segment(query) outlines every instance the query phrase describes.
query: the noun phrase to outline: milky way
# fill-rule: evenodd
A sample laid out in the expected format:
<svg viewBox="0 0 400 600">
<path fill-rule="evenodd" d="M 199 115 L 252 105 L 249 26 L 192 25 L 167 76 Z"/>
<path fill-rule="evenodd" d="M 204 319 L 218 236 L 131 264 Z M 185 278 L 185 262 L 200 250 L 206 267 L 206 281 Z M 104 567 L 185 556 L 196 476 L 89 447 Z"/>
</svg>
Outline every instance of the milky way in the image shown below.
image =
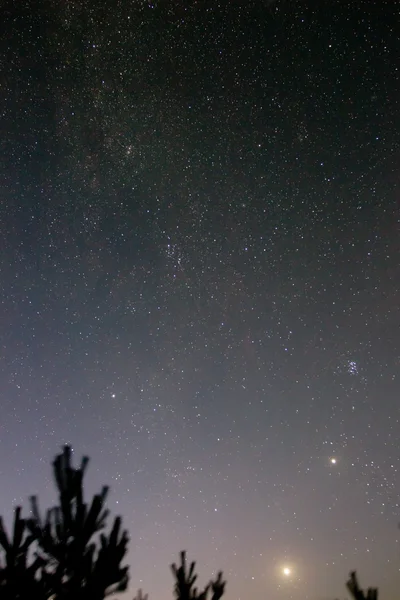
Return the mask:
<svg viewBox="0 0 400 600">
<path fill-rule="evenodd" d="M 63 443 L 72 443 L 77 459 L 89 454 L 88 495 L 104 484 L 111 484 L 110 510 L 122 515 L 130 534 L 131 597 L 140 586 L 155 600 L 173 592 L 169 566 L 183 548 L 198 562 L 201 582 L 222 568 L 228 580 L 228 598 L 342 598 L 348 571 L 356 568 L 364 585 L 378 585 L 387 600 L 394 598 L 400 563 L 398 544 L 399 498 L 399 344 L 400 220 L 398 199 L 400 96 L 398 63 L 400 34 L 396 2 L 298 1 L 204 3 L 192 1 L 83 2 L 44 0 L 39 7 L 30 2 L 4 2 L 0 41 L 0 107 L 1 329 L 0 512 L 10 519 L 13 507 L 38 492 L 42 507 L 54 502 L 50 462 Z"/>
</svg>

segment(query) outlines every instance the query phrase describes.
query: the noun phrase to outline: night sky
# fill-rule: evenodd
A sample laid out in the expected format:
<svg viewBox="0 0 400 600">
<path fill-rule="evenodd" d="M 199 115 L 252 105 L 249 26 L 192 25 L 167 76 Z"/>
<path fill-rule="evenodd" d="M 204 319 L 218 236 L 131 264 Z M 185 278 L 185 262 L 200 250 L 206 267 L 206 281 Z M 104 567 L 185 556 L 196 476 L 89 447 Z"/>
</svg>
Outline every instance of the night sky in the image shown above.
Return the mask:
<svg viewBox="0 0 400 600">
<path fill-rule="evenodd" d="M 183 548 L 198 562 L 201 584 L 222 568 L 228 581 L 227 600 L 331 600 L 346 597 L 344 584 L 350 569 L 357 569 L 363 586 L 377 585 L 386 600 L 394 600 L 400 579 L 400 370 L 400 230 L 399 181 L 400 155 L 400 44 L 399 3 L 394 0 L 244 1 L 13 0 L 3 2 L 0 29 L 0 264 L 1 268 L 0 339 L 0 513 L 11 519 L 13 507 L 38 492 L 42 509 L 56 501 L 50 463 L 64 442 L 73 444 L 76 463 L 84 453 L 91 457 L 87 486 L 88 496 L 109 483 L 111 514 L 121 514 L 130 533 L 131 597 L 140 586 L 155 600 L 171 598 L 173 581 L 168 566 Z"/>
</svg>

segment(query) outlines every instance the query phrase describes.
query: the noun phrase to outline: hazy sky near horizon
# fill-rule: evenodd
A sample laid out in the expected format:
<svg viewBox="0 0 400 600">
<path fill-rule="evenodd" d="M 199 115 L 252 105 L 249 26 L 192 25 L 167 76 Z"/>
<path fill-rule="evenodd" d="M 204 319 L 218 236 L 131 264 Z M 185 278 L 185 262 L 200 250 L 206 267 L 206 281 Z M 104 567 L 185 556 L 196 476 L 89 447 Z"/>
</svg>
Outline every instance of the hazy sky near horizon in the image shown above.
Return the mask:
<svg viewBox="0 0 400 600">
<path fill-rule="evenodd" d="M 77 460 L 89 454 L 88 494 L 109 483 L 111 513 L 121 515 L 130 534 L 131 597 L 140 586 L 155 600 L 173 594 L 169 565 L 183 548 L 198 564 L 201 583 L 222 568 L 228 581 L 227 600 L 343 599 L 348 571 L 357 569 L 363 585 L 378 585 L 385 600 L 394 600 L 400 577 L 399 531 L 400 253 L 399 170 L 400 163 L 399 6 L 396 2 L 278 0 L 245 2 L 44 0 L 39 7 L 29 1 L 4 3 L 0 40 L 0 221 L 1 225 L 0 378 L 0 513 L 10 519 L 12 507 L 38 492 L 43 509 L 55 501 L 50 464 L 63 442 L 72 443 Z"/>
</svg>

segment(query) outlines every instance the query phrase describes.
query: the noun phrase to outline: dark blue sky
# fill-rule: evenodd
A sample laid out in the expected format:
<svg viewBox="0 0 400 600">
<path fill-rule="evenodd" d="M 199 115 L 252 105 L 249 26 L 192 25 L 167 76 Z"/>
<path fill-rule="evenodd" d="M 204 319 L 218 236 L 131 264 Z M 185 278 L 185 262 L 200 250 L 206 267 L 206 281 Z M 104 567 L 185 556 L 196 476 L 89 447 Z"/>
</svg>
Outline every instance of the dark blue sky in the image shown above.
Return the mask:
<svg viewBox="0 0 400 600">
<path fill-rule="evenodd" d="M 121 514 L 130 533 L 131 592 L 142 586 L 154 600 L 173 590 L 168 565 L 184 547 L 199 563 L 200 577 L 222 568 L 228 579 L 228 598 L 323 600 L 343 596 L 348 570 L 357 568 L 365 585 L 378 585 L 387 600 L 392 600 L 398 587 L 399 455 L 399 207 L 398 200 L 400 96 L 398 63 L 400 35 L 396 3 L 341 1 L 210 2 L 83 2 L 46 0 L 38 7 L 35 2 L 6 3 L 0 38 L 0 218 L 1 226 L 0 375 L 2 416 L 0 422 L 0 513 L 11 516 L 12 506 L 39 492 L 42 506 L 53 502 L 50 462 L 62 443 L 71 442 L 78 456 L 90 454 L 89 493 L 106 483 L 112 486 L 110 509 Z M 281 573 L 285 564 L 293 570 L 289 578 Z"/>
</svg>

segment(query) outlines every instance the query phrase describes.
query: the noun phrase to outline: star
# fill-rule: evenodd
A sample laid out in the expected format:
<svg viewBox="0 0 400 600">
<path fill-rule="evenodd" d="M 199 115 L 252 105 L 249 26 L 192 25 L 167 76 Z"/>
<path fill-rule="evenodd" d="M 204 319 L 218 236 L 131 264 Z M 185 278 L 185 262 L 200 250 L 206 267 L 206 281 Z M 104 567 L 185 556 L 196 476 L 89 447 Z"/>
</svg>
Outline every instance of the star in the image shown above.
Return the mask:
<svg viewBox="0 0 400 600">
<path fill-rule="evenodd" d="M 391 100 L 398 86 L 397 58 L 394 47 L 396 2 L 377 2 L 371 11 L 351 2 L 333 2 L 328 15 L 322 3 L 275 0 L 231 4 L 230 35 L 224 35 L 225 4 L 147 1 L 123 3 L 80 2 L 85 33 L 77 35 L 72 1 L 62 3 L 56 15 L 20 13 L 18 2 L 8 2 L 2 18 L 9 32 L 0 99 L 4 156 L 0 162 L 0 190 L 2 210 L 0 383 L 2 394 L 0 472 L 0 514 L 7 519 L 14 504 L 40 489 L 39 501 L 45 510 L 54 504 L 47 478 L 55 454 L 66 440 L 71 440 L 78 464 L 83 453 L 90 457 L 88 500 L 102 485 L 112 485 L 111 501 L 132 539 L 125 564 L 132 569 L 131 595 L 140 586 L 154 599 L 172 588 L 168 565 L 184 547 L 206 577 L 222 568 L 237 598 L 245 598 L 252 575 L 251 599 L 276 598 L 276 588 L 312 598 L 324 598 L 328 580 L 338 598 L 352 566 L 367 574 L 362 586 L 375 585 L 375 570 L 368 581 L 369 561 L 379 562 L 378 580 L 395 582 L 398 573 L 388 521 L 398 521 L 398 415 L 400 338 L 395 335 L 398 318 L 398 215 L 396 194 L 398 154 L 393 147 L 400 106 Z M 36 28 L 51 28 L 39 51 L 56 58 L 45 62 L 46 85 L 37 90 L 34 55 L 20 59 L 20 20 L 26 48 L 37 49 Z M 245 31 L 251 42 L 246 51 L 236 40 Z M 367 74 L 353 67 L 368 62 Z M 395 597 L 395 583 L 384 592 Z"/>
</svg>

